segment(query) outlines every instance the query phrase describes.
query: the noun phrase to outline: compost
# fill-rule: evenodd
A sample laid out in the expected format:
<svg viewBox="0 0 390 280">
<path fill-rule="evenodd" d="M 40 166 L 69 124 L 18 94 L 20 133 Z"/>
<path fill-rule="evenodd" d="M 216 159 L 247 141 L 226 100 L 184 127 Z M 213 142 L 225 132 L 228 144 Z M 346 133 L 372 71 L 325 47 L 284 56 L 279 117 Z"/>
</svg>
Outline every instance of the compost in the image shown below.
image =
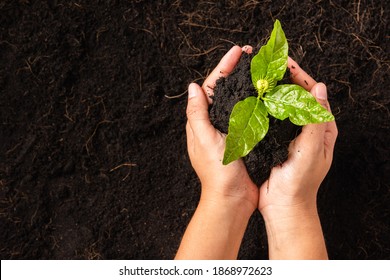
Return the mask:
<svg viewBox="0 0 390 280">
<path fill-rule="evenodd" d="M 289 42 L 289 53 L 313 78 L 326 84 L 339 131 L 332 167 L 321 187 L 318 199 L 319 211 L 330 259 L 390 259 L 390 165 L 389 161 L 390 125 L 389 96 L 390 81 L 389 6 L 384 0 L 334 1 L 243 1 L 237 0 L 215 1 L 143 1 L 95 0 L 62 1 L 4 0 L 0 4 L 0 259 L 172 259 L 199 200 L 200 184 L 187 156 L 185 128 L 186 89 L 190 82 L 201 84 L 225 53 L 235 44 L 256 46 L 264 44 L 272 29 L 274 20 L 280 19 Z M 266 233 L 261 215 L 257 212 L 251 217 L 239 254 L 240 259 L 268 259 Z M 255 166 L 248 164 L 249 170 L 265 164 L 260 158 Z"/>
</svg>

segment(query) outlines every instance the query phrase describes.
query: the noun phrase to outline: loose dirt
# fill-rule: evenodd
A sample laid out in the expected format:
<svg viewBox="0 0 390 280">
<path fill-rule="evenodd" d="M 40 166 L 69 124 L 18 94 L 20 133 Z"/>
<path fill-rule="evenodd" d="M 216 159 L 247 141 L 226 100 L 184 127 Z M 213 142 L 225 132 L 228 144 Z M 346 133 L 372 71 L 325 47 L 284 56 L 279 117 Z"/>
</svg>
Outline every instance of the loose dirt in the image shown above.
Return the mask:
<svg viewBox="0 0 390 280">
<path fill-rule="evenodd" d="M 320 215 L 330 257 L 336 259 L 390 259 L 390 195 L 389 130 L 390 126 L 389 95 L 390 82 L 389 5 L 383 0 L 335 1 L 174 1 L 116 1 L 66 1 L 4 0 L 0 5 L 0 259 L 173 259 L 185 229 L 196 207 L 200 192 L 199 182 L 190 164 L 186 149 L 185 123 L 186 91 L 189 82 L 201 83 L 232 45 L 263 44 L 272 29 L 274 20 L 279 18 L 289 40 L 290 54 L 312 77 L 327 84 L 330 102 L 338 124 L 339 134 L 332 168 L 321 187 L 318 200 Z M 261 216 L 256 212 L 251 219 L 239 255 L 240 259 L 264 259 L 268 257 L 265 229 Z M 253 159 L 260 166 L 273 159 Z"/>
</svg>

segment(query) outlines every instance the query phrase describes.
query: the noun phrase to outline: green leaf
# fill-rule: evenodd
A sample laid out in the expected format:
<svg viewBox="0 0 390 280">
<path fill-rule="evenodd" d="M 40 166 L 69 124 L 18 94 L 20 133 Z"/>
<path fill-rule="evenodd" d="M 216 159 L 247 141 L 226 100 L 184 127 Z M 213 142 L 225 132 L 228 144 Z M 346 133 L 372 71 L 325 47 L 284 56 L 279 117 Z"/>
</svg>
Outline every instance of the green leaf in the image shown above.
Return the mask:
<svg viewBox="0 0 390 280">
<path fill-rule="evenodd" d="M 264 138 L 268 130 L 269 124 L 268 113 L 262 101 L 255 97 L 251 96 L 242 101 L 236 103 L 232 111 L 229 121 L 229 128 L 224 156 L 223 163 L 225 165 L 246 155 L 253 149 L 256 144 Z"/>
<path fill-rule="evenodd" d="M 276 82 L 282 79 L 285 73 L 287 67 L 288 53 L 288 45 L 287 40 L 281 26 L 280 22 L 277 19 L 274 24 L 274 27 L 269 40 L 266 45 L 262 46 L 258 54 L 254 56 L 251 62 L 251 69 L 252 81 L 256 89 L 257 87 L 257 82 L 263 79 L 267 81 L 270 86 L 269 91 L 276 85 Z M 263 91 L 258 93 L 262 95 Z"/>
<path fill-rule="evenodd" d="M 263 98 L 264 104 L 271 115 L 278 119 L 283 120 L 289 117 L 291 122 L 297 125 L 304 125 L 312 123 L 320 123 L 334 120 L 334 116 L 317 102 L 313 95 L 298 85 L 281 85 L 276 87 Z"/>
</svg>

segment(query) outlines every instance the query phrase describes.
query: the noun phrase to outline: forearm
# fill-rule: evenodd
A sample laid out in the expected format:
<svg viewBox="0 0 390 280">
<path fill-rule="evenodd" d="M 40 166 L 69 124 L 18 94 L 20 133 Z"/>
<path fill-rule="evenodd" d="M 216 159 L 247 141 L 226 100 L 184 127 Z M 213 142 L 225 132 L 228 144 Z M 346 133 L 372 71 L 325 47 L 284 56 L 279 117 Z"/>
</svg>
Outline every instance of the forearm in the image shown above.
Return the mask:
<svg viewBox="0 0 390 280">
<path fill-rule="evenodd" d="M 269 259 L 328 259 L 328 257 L 320 220 L 316 209 L 309 210 L 305 209 L 297 209 L 289 210 L 285 209 L 279 211 L 275 216 L 266 216 L 265 219 L 269 248 Z M 284 213 L 283 211 L 289 211 Z"/>
<path fill-rule="evenodd" d="M 216 202 L 207 200 L 201 200 L 190 223 L 187 228 L 176 256 L 175 259 L 236 259 L 238 254 L 239 249 L 248 221 L 253 211 L 247 209 L 241 205 L 236 205 L 239 207 L 232 207 L 220 201 Z"/>
</svg>

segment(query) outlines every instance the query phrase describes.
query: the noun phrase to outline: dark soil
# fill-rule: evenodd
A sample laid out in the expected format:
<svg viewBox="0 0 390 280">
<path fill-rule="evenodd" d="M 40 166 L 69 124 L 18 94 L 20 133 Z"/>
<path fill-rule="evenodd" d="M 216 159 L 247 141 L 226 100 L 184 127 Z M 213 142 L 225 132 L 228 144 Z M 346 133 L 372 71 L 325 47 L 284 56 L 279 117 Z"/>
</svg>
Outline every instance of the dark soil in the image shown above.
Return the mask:
<svg viewBox="0 0 390 280">
<path fill-rule="evenodd" d="M 270 33 L 275 19 L 280 19 L 289 42 L 291 56 L 317 80 L 327 83 L 330 101 L 340 130 L 333 165 L 320 190 L 319 209 L 330 257 L 336 259 L 390 259 L 390 151 L 390 111 L 389 6 L 385 0 L 337 1 L 217 1 L 141 1 L 98 0 L 63 1 L 5 0 L 0 3 L 0 258 L 8 259 L 171 259 L 175 254 L 184 231 L 197 205 L 200 189 L 198 180 L 190 165 L 186 149 L 185 123 L 186 89 L 190 81 L 202 82 L 234 42 L 239 45 L 264 43 Z M 267 258 L 267 241 L 263 222 L 259 213 L 255 213 L 250 221 L 239 255 L 241 259 Z"/>
<path fill-rule="evenodd" d="M 269 130 L 265 138 L 261 141 L 255 147 L 244 159 L 246 165 L 249 173 L 255 183 L 260 186 L 270 175 L 271 168 L 282 163 L 287 160 L 289 143 L 294 139 L 299 132 L 299 128 L 291 124 L 288 120 L 284 121 L 280 121 L 270 116 L 270 122 Z M 214 89 L 213 104 L 211 108 L 210 115 L 211 120 L 215 127 L 224 133 L 228 134 L 228 127 L 230 115 L 235 104 L 240 101 L 250 96 L 258 96 L 257 92 L 252 83 L 250 71 L 250 62 L 253 57 L 258 51 L 256 48 L 251 55 L 243 54 L 238 64 L 232 73 L 226 78 L 222 78 L 218 80 Z"/>
</svg>

